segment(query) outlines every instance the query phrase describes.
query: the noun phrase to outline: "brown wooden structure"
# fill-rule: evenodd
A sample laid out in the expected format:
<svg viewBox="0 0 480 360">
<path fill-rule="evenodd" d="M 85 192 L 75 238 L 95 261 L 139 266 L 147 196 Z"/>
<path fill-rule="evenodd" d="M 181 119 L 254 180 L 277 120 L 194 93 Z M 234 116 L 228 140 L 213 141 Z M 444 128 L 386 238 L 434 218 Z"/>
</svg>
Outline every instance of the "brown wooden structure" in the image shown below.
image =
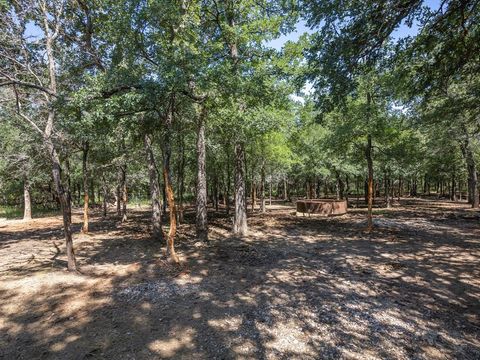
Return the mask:
<svg viewBox="0 0 480 360">
<path fill-rule="evenodd" d="M 344 215 L 347 211 L 347 200 L 320 199 L 306 199 L 296 201 L 297 213 L 298 216 L 309 216 L 314 215 L 325 216 Z"/>
</svg>

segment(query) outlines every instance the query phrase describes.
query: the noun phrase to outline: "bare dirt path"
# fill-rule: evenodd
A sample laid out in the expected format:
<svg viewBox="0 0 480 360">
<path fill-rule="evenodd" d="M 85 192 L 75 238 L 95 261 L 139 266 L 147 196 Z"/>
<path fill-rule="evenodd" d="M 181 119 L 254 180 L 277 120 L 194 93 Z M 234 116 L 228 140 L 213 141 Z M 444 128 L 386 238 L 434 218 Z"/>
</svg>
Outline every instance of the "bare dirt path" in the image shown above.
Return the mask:
<svg viewBox="0 0 480 360">
<path fill-rule="evenodd" d="M 250 235 L 243 239 L 231 237 L 229 231 L 231 220 L 220 216 L 212 221 L 210 246 L 194 242 L 193 214 L 186 214 L 186 224 L 181 225 L 177 243 L 183 262 L 179 267 L 171 265 L 163 256 L 162 246 L 148 237 L 148 214 L 145 209 L 135 210 L 126 224 L 93 216 L 92 235 L 79 235 L 79 214 L 74 215 L 76 251 L 82 275 L 64 272 L 65 262 L 60 217 L 35 219 L 30 222 L 0 221 L 0 359 L 88 359 L 92 358 L 131 359 L 180 358 L 189 359 L 292 359 L 480 359 L 480 214 L 467 208 L 466 204 L 420 200 L 404 200 L 392 210 L 376 210 L 376 231 L 367 235 L 364 210 L 353 210 L 344 216 L 332 218 L 305 218 L 292 216 L 293 208 L 279 205 L 271 207 L 266 215 L 255 214 L 249 218 Z"/>
</svg>

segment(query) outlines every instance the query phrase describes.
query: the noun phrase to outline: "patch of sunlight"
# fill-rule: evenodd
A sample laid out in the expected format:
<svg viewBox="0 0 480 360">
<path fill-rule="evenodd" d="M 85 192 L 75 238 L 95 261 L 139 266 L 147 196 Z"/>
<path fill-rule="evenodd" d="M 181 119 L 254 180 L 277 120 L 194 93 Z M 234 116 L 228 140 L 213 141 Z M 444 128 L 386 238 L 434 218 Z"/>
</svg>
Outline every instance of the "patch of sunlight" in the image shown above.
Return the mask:
<svg viewBox="0 0 480 360">
<path fill-rule="evenodd" d="M 64 341 L 60 342 L 57 342 L 51 345 L 51 350 L 55 352 L 61 351 L 62 350 L 70 343 L 75 341 L 79 339 L 81 337 L 78 335 L 70 335 L 66 337 Z"/>
<path fill-rule="evenodd" d="M 208 320 L 208 324 L 213 327 L 226 331 L 238 331 L 242 323 L 242 317 L 240 316 L 227 316 L 229 317 Z"/>
<path fill-rule="evenodd" d="M 193 329 L 188 329 L 187 331 L 183 332 L 181 337 L 176 337 L 168 339 L 162 340 L 155 340 L 148 344 L 148 348 L 162 357 L 174 357 L 177 352 L 183 348 L 192 349 L 194 348 L 194 344 L 192 340 L 195 333 Z"/>
</svg>

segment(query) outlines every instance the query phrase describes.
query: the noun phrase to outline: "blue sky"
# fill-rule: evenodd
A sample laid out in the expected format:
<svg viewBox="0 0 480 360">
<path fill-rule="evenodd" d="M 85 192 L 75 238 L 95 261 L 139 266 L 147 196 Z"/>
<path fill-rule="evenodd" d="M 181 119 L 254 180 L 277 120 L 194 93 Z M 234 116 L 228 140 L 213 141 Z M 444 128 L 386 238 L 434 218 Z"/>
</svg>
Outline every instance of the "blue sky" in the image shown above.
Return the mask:
<svg viewBox="0 0 480 360">
<path fill-rule="evenodd" d="M 297 41 L 302 34 L 307 33 L 313 33 L 314 31 L 306 26 L 305 20 L 301 20 L 297 25 L 295 31 L 283 36 L 269 42 L 268 41 L 268 45 L 278 50 L 280 50 L 287 41 Z M 415 36 L 418 32 L 418 24 L 412 24 L 412 27 L 408 27 L 404 22 L 399 28 L 394 31 L 392 35 L 394 39 L 398 39 L 403 38 L 407 36 Z M 424 0 L 422 4 L 436 10 L 440 7 L 441 0 Z"/>
<path fill-rule="evenodd" d="M 313 33 L 315 30 L 310 29 L 306 24 L 306 23 L 303 19 L 297 23 L 296 28 L 294 31 L 288 34 L 280 36 L 280 37 L 271 41 L 267 42 L 267 45 L 272 47 L 278 50 L 280 50 L 287 41 L 297 41 L 302 34 L 307 33 Z M 415 36 L 418 31 L 418 24 L 414 23 L 412 27 L 408 27 L 404 22 L 399 28 L 394 31 L 392 35 L 394 39 L 398 39 L 403 38 L 407 36 Z M 42 35 L 41 29 L 36 26 L 31 22 L 27 24 L 26 32 L 27 36 L 37 37 Z M 424 0 L 423 5 L 431 8 L 432 9 L 438 9 L 441 3 L 441 0 Z"/>
</svg>

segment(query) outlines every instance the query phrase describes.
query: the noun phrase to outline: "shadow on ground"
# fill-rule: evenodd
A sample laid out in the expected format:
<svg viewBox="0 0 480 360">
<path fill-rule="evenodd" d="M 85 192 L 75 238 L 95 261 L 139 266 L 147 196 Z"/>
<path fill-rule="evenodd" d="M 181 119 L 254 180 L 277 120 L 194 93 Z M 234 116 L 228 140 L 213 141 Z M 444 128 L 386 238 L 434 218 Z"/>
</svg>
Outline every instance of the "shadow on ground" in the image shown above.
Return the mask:
<svg viewBox="0 0 480 360">
<path fill-rule="evenodd" d="M 295 358 L 302 359 L 370 358 L 387 359 L 480 359 L 479 327 L 480 297 L 480 228 L 476 213 L 466 209 L 465 205 L 425 201 L 404 201 L 401 206 L 378 215 L 376 232 L 365 234 L 364 210 L 356 210 L 345 216 L 334 218 L 299 218 L 291 215 L 292 208 L 284 207 L 263 215 L 257 214 L 250 218 L 251 235 L 242 239 L 228 235 L 230 218 L 218 215 L 211 223 L 211 243 L 207 246 L 195 242 L 192 215 L 186 214 L 187 223 L 180 226 L 177 247 L 184 260 L 181 266 L 171 265 L 162 254 L 162 245 L 148 237 L 148 212 L 136 210 L 126 224 L 94 218 L 91 235 L 76 235 L 77 252 L 83 275 L 68 274 L 58 268 L 63 254 L 52 260 L 46 254 L 52 250 L 51 242 L 58 237 L 58 226 L 20 231 L 0 230 L 0 259 L 15 255 L 18 248 L 25 253 L 15 266 L 0 267 L 3 273 L 0 285 L 0 359 L 84 359 L 91 358 L 136 359 L 168 358 L 203 359 L 256 358 L 261 359 Z M 21 266 L 30 253 L 21 243 L 33 243 L 45 253 L 38 256 L 37 266 Z"/>
</svg>

